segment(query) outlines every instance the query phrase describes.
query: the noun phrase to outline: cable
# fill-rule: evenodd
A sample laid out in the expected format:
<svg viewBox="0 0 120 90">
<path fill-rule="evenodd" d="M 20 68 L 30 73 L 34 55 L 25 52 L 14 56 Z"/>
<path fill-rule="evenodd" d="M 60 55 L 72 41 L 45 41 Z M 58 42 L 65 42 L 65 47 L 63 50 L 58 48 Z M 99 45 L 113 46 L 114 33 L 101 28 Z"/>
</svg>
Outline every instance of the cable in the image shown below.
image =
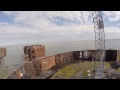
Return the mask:
<svg viewBox="0 0 120 90">
<path fill-rule="evenodd" d="M 35 13 L 35 16 L 34 16 L 31 28 L 33 28 L 35 20 L 37 16 L 37 10 Z M 28 45 L 30 45 L 30 41 L 29 43 L 30 39 L 28 42 Z"/>
</svg>

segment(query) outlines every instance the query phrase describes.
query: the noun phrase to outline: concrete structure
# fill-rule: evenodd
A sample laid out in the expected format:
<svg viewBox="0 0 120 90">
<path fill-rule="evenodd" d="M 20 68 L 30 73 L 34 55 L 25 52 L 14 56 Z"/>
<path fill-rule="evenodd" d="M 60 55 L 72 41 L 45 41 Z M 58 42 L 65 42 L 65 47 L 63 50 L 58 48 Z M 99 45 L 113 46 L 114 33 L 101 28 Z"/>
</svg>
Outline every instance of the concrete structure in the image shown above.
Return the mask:
<svg viewBox="0 0 120 90">
<path fill-rule="evenodd" d="M 45 57 L 45 46 L 39 45 L 33 45 L 31 46 L 25 46 L 24 49 L 24 55 L 25 55 L 24 59 L 30 61 L 43 57 Z"/>
</svg>

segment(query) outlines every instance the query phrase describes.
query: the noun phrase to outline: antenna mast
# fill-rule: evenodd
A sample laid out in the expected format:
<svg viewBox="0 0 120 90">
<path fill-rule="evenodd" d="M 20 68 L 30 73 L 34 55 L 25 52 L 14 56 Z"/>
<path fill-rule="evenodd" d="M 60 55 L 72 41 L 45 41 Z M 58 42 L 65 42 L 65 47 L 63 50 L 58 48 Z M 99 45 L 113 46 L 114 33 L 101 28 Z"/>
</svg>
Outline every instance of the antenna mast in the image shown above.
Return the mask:
<svg viewBox="0 0 120 90">
<path fill-rule="evenodd" d="M 99 61 L 99 62 L 97 69 L 95 65 L 95 77 L 93 78 L 99 79 L 104 78 L 104 68 L 105 54 L 105 38 L 104 25 L 102 16 L 101 11 L 92 11 L 93 22 L 94 24 L 95 38 L 95 51 L 96 49 L 95 57 L 93 58 L 95 61 Z"/>
</svg>

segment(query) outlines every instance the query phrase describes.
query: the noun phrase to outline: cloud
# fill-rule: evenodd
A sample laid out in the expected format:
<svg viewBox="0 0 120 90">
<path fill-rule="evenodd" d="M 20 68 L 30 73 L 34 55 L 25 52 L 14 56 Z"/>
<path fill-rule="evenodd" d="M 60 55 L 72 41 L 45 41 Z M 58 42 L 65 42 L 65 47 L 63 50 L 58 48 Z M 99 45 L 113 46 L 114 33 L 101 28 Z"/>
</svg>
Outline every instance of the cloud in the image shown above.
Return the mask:
<svg viewBox="0 0 120 90">
<path fill-rule="evenodd" d="M 88 23 L 91 19 L 90 20 L 91 14 L 91 13 L 87 11 L 31 11 L 27 12 L 29 11 L 19 12 L 21 11 L 17 12 L 17 11 L 10 12 L 6 11 L 8 12 L 4 11 L 6 12 L 2 12 L 8 15 L 14 15 L 15 16 L 14 21 L 17 22 L 21 22 L 19 23 L 23 22 L 27 24 L 31 24 L 33 21 L 33 20 L 35 16 L 37 21 L 38 20 L 45 19 L 43 20 L 50 19 L 54 19 L 54 17 L 59 17 L 63 18 L 67 20 L 77 21 L 81 22 L 81 25 L 83 21 L 84 22 Z"/>
<path fill-rule="evenodd" d="M 80 25 L 84 24 L 82 23 L 85 22 L 87 23 L 85 24 L 90 24 L 91 21 L 90 20 L 88 17 L 90 16 L 90 13 L 86 11 L 81 12 L 77 11 L 66 11 L 68 12 L 60 11 L 44 11 L 36 12 L 38 11 L 30 12 L 25 11 L 23 12 L 5 12 L 7 11 L 3 12 L 6 13 L 8 15 L 12 15 L 16 16 L 14 18 L 14 22 L 19 23 L 17 24 L 22 26 L 23 24 L 26 25 L 27 25 L 32 28 L 29 29 L 33 29 L 33 33 L 34 32 L 36 28 L 36 31 L 40 32 L 41 30 L 42 34 L 44 33 L 48 34 L 46 33 L 50 34 L 48 33 L 54 33 L 58 34 L 57 33 L 62 35 L 66 35 L 67 33 L 66 33 L 68 30 L 68 33 L 74 33 L 72 34 L 77 33 L 79 26 L 81 26 L 82 29 L 84 27 Z M 54 17 L 61 17 L 67 20 L 71 20 L 74 21 L 74 23 L 72 25 L 67 25 L 67 24 L 63 26 L 61 26 L 51 22 L 49 19 L 54 19 Z M 79 23 L 75 23 L 77 21 L 81 22 Z M 25 29 L 21 29 L 22 32 Z M 27 29 L 24 31 L 27 32 Z M 17 29 L 16 31 L 18 32 Z"/>
<path fill-rule="evenodd" d="M 7 15 L 9 18 L 9 16 L 13 16 L 13 20 L 14 24 L 12 24 L 9 22 L 0 22 L 0 27 L 1 31 L 0 33 L 2 37 L 3 38 L 7 41 L 8 40 L 16 40 L 18 39 L 19 44 L 22 39 L 25 43 L 27 40 L 32 42 L 34 41 L 38 41 L 39 37 L 41 41 L 45 41 L 46 39 L 46 42 L 51 41 L 63 41 L 76 40 L 93 39 L 95 38 L 94 29 L 94 25 L 93 25 L 91 12 L 85 11 L 3 11 L 3 14 Z M 120 30 L 118 27 L 114 26 L 112 27 L 105 27 L 106 38 L 119 38 L 120 34 Z M 119 18 L 120 12 L 118 12 L 104 11 L 103 14 L 104 18 L 109 19 L 107 20 L 111 22 L 115 21 L 119 21 L 120 17 Z M 26 41 L 24 41 L 25 39 Z"/>
<path fill-rule="evenodd" d="M 120 11 L 105 11 L 103 12 L 110 22 L 116 21 L 120 21 Z"/>
</svg>

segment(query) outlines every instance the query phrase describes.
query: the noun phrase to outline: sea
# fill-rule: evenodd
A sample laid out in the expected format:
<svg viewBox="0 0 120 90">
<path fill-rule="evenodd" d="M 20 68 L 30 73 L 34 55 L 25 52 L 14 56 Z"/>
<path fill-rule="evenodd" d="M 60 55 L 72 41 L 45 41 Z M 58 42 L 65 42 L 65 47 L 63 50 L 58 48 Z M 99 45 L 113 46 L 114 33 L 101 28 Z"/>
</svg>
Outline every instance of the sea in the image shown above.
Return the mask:
<svg viewBox="0 0 120 90">
<path fill-rule="evenodd" d="M 38 43 L 44 45 L 45 45 L 46 54 L 44 55 L 49 56 L 55 54 L 67 52 L 73 51 L 88 50 L 95 49 L 95 41 L 93 40 L 85 40 L 83 41 L 76 41 L 62 42 L 46 43 Z M 24 55 L 23 47 L 27 45 L 25 44 L 23 45 L 14 45 L 6 46 L 2 46 L 2 48 L 6 48 L 7 52 L 7 56 L 4 59 L 4 63 L 7 67 L 6 69 L 0 68 L 0 79 L 2 79 L 9 75 L 10 74 L 24 63 L 22 56 L 23 55 Z M 109 49 L 115 50 L 117 50 L 115 49 L 120 50 L 120 39 L 109 39 L 105 41 L 105 46 L 106 50 Z M 34 45 L 33 43 L 32 45 Z"/>
</svg>

